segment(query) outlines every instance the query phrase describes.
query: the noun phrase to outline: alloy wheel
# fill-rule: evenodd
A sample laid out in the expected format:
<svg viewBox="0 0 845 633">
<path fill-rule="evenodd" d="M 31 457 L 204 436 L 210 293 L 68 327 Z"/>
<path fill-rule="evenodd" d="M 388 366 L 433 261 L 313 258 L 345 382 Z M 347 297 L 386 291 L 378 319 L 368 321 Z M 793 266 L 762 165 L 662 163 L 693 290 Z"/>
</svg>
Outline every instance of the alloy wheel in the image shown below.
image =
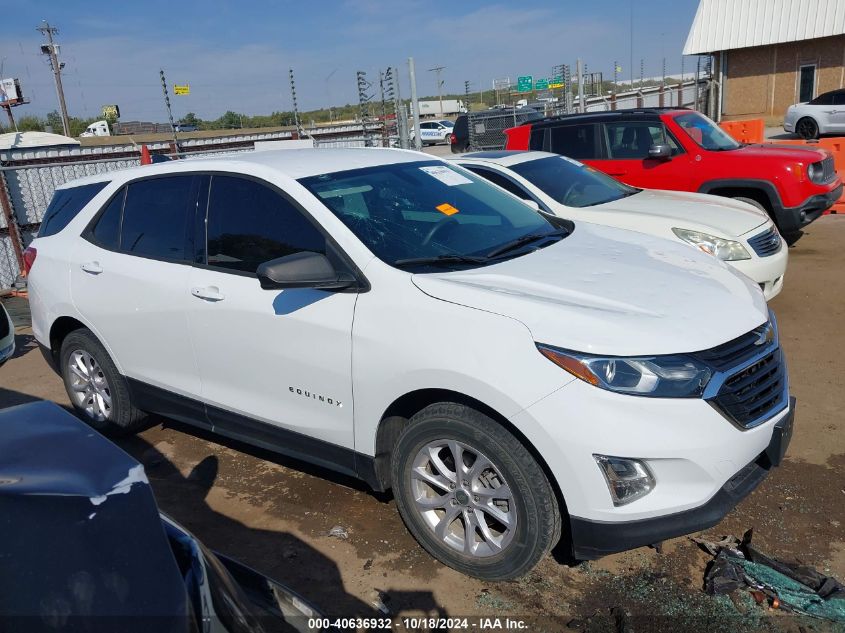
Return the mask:
<svg viewBox="0 0 845 633">
<path fill-rule="evenodd" d="M 70 392 L 76 406 L 84 411 L 92 419 L 96 421 L 104 421 L 110 419 L 112 412 L 112 402 L 111 389 L 104 373 L 97 360 L 90 354 L 83 350 L 75 350 L 69 355 L 67 363 L 67 373 L 69 380 Z"/>
<path fill-rule="evenodd" d="M 437 538 L 453 549 L 466 555 L 482 558 L 502 553 L 510 544 L 516 531 L 518 518 L 512 490 L 494 463 L 479 451 L 459 441 L 443 439 L 429 442 L 418 451 L 411 469 L 411 490 L 416 510 Z"/>
</svg>

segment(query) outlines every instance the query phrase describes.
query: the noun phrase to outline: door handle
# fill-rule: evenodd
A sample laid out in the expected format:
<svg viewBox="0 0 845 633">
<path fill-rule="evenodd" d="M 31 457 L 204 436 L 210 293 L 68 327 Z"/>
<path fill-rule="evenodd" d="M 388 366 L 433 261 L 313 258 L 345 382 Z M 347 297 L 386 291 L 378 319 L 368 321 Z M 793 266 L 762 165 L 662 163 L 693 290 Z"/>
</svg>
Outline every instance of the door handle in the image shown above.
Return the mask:
<svg viewBox="0 0 845 633">
<path fill-rule="evenodd" d="M 213 302 L 222 301 L 225 297 L 216 286 L 210 286 L 208 287 L 195 287 L 191 289 L 191 294 L 196 297 L 204 300 Z"/>
<path fill-rule="evenodd" d="M 81 269 L 86 272 L 93 275 L 98 275 L 104 271 L 100 264 L 96 261 L 91 262 L 86 262 L 81 264 Z"/>
</svg>

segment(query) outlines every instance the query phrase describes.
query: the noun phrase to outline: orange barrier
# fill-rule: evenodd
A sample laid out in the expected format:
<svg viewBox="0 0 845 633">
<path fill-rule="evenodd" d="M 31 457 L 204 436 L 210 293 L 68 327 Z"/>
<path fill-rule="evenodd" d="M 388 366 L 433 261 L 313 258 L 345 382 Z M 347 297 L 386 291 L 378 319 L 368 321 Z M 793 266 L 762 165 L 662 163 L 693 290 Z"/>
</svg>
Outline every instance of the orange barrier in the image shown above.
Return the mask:
<svg viewBox="0 0 845 633">
<path fill-rule="evenodd" d="M 738 142 L 751 144 L 764 142 L 765 138 L 765 127 L 763 119 L 747 119 L 749 120 L 726 121 L 719 124 L 721 128 L 730 134 Z"/>
<path fill-rule="evenodd" d="M 143 165 L 152 164 L 151 156 L 149 150 L 146 145 L 142 145 L 141 148 L 140 164 Z"/>
</svg>

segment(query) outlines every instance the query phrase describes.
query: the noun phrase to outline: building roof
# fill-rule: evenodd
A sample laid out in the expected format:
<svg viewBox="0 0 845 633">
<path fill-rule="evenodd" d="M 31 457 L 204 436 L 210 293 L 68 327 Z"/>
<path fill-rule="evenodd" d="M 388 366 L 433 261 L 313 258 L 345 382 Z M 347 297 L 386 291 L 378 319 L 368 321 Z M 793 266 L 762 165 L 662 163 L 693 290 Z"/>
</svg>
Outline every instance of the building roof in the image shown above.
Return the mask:
<svg viewBox="0 0 845 633">
<path fill-rule="evenodd" d="M 845 0 L 701 0 L 683 50 L 686 55 L 710 53 L 727 50 L 798 41 L 845 34 Z"/>
<path fill-rule="evenodd" d="M 0 134 L 0 150 L 21 149 L 27 149 L 45 147 L 77 147 L 80 143 L 76 139 L 60 135 L 42 132 L 12 132 L 10 133 Z"/>
</svg>

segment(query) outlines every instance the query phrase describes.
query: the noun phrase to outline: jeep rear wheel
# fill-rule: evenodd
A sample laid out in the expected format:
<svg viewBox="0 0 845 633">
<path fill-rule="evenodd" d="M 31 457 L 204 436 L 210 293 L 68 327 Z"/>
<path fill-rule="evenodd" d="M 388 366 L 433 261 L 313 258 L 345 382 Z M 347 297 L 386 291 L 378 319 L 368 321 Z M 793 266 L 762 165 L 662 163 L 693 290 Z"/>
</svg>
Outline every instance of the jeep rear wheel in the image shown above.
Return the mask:
<svg viewBox="0 0 845 633">
<path fill-rule="evenodd" d="M 398 510 L 410 532 L 429 553 L 445 564 L 471 576 L 488 580 L 505 580 L 524 575 L 547 554 L 561 536 L 561 518 L 555 494 L 541 467 L 522 443 L 493 419 L 467 406 L 445 402 L 428 406 L 413 417 L 400 436 L 392 456 L 392 479 Z"/>
</svg>

